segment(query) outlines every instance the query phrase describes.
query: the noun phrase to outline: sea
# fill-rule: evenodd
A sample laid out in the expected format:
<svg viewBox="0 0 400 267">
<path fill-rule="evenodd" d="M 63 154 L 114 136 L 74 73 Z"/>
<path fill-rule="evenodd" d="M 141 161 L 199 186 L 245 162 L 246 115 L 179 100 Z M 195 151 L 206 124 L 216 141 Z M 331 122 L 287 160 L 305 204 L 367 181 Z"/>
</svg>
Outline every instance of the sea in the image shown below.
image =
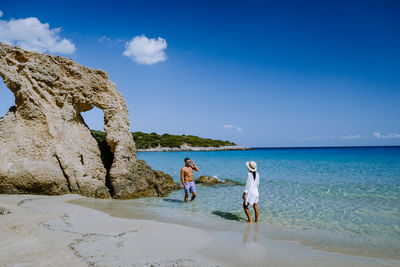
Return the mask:
<svg viewBox="0 0 400 267">
<path fill-rule="evenodd" d="M 184 165 L 184 157 L 190 157 L 199 168 L 199 172 L 195 172 L 195 178 L 204 175 L 214 176 L 222 180 L 229 179 L 245 183 L 248 171 L 245 164 L 248 161 L 256 161 L 260 175 L 259 198 L 260 215 L 258 224 L 264 234 L 270 238 L 282 240 L 297 241 L 315 248 L 330 251 L 362 256 L 400 259 L 400 147 L 331 147 L 327 148 L 258 148 L 242 151 L 172 152 L 138 152 L 138 158 L 144 160 L 154 169 L 161 170 L 171 175 L 176 182 L 180 183 L 180 170 Z M 197 216 L 211 218 L 216 222 L 225 222 L 225 225 L 244 224 L 246 220 L 242 205 L 242 194 L 245 186 L 205 186 L 197 185 L 197 198 L 191 203 L 183 203 L 184 189 L 170 193 L 169 197 L 140 199 L 135 201 L 172 214 L 181 213 L 193 218 Z"/>
</svg>

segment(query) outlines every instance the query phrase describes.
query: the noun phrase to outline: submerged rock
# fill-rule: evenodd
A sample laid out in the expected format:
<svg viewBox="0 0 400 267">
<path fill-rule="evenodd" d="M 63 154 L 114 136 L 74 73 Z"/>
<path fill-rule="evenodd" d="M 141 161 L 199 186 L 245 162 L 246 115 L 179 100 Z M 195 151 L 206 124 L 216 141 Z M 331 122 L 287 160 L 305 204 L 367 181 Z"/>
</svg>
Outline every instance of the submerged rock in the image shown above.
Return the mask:
<svg viewBox="0 0 400 267">
<path fill-rule="evenodd" d="M 210 185 L 244 185 L 243 183 L 237 182 L 229 179 L 221 180 L 215 177 L 204 175 L 206 176 L 201 176 L 195 180 L 196 185 L 197 184 Z"/>
<path fill-rule="evenodd" d="M 229 179 L 225 179 L 224 182 L 225 185 L 238 185 L 243 186 L 246 184 L 239 182 Z"/>
<path fill-rule="evenodd" d="M 3 215 L 11 213 L 11 211 L 10 210 L 6 208 L 0 207 L 0 215 Z"/>
<path fill-rule="evenodd" d="M 223 184 L 223 181 L 218 179 L 218 178 L 211 176 L 203 175 L 205 176 L 202 176 L 198 177 L 195 181 L 196 184 L 210 185 Z"/>
<path fill-rule="evenodd" d="M 107 198 L 114 196 L 119 198 L 154 195 L 162 195 L 176 185 L 169 178 L 152 170 L 137 160 L 135 147 L 130 130 L 127 105 L 123 97 L 117 90 L 115 84 L 108 80 L 108 75 L 103 71 L 85 67 L 68 58 L 26 51 L 16 47 L 0 43 L 0 74 L 8 88 L 12 91 L 15 97 L 15 104 L 4 117 L 0 118 L 0 193 L 31 193 L 55 195 L 69 193 L 76 193 L 88 196 Z M 91 110 L 94 106 L 104 111 L 104 126 L 108 151 L 100 151 L 99 146 L 82 118 L 81 113 Z M 112 157 L 105 165 L 103 152 Z"/>
</svg>

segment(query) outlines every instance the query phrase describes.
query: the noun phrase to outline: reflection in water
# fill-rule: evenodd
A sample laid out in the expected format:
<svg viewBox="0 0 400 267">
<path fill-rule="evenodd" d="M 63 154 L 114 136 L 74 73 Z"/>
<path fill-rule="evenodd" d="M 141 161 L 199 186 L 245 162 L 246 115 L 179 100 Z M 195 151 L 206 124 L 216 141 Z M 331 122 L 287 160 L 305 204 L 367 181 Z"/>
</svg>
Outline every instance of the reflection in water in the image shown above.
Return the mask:
<svg viewBox="0 0 400 267">
<path fill-rule="evenodd" d="M 258 223 L 250 224 L 251 223 L 247 224 L 246 230 L 243 236 L 243 244 L 246 246 L 248 246 L 252 244 L 258 243 L 258 231 L 259 225 Z"/>
<path fill-rule="evenodd" d="M 188 201 L 187 203 L 185 203 L 184 207 L 184 211 L 187 212 L 194 213 L 199 212 L 198 207 L 197 209 L 197 204 L 196 200 L 192 201 Z"/>
</svg>

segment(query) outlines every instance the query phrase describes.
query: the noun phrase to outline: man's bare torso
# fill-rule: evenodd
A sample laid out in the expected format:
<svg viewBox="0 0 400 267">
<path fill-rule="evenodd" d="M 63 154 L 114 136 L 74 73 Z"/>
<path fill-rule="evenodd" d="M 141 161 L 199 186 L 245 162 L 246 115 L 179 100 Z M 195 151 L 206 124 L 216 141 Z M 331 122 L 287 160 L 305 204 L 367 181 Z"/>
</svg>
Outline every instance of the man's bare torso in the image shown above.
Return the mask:
<svg viewBox="0 0 400 267">
<path fill-rule="evenodd" d="M 192 182 L 193 180 L 193 168 L 189 166 L 190 167 L 185 166 L 182 168 L 183 176 L 185 183 L 188 182 Z"/>
</svg>

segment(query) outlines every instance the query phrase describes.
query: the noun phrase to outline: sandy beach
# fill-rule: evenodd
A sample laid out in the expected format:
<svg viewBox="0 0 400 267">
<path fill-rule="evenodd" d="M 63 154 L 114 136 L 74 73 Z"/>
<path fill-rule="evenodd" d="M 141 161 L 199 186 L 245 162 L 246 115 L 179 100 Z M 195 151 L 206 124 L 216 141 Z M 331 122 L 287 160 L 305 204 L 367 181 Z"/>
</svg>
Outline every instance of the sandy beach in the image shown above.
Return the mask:
<svg viewBox="0 0 400 267">
<path fill-rule="evenodd" d="M 399 266 L 400 261 L 338 254 L 314 250 L 298 243 L 271 240 L 257 234 L 257 225 L 243 224 L 243 228 L 212 230 L 156 221 L 132 204 L 132 212 L 138 209 L 137 219 L 118 218 L 101 211 L 73 204 L 88 201 L 95 203 L 105 200 L 90 199 L 77 195 L 49 196 L 27 195 L 0 195 L 0 207 L 8 209 L 11 213 L 0 215 L 0 227 L 2 235 L 0 242 L 0 266 L 168 266 L 242 266 L 246 264 L 250 266 Z M 106 200 L 117 203 L 119 200 Z"/>
</svg>

